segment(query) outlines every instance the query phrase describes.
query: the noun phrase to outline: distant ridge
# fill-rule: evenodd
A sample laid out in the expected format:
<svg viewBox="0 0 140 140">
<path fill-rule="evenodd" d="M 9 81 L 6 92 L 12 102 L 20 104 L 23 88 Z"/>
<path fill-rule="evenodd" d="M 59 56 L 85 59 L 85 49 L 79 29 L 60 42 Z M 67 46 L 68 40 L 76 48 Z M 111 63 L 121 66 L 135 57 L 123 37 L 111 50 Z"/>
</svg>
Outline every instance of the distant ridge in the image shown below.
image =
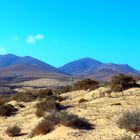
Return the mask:
<svg viewBox="0 0 140 140">
<path fill-rule="evenodd" d="M 90 69 L 95 68 L 101 65 L 102 63 L 96 60 L 86 57 L 87 58 L 83 58 L 69 63 L 59 68 L 60 70 L 68 73 L 72 75 L 77 75 L 75 76 L 79 75 L 83 75 L 83 73 L 88 72 Z"/>
<path fill-rule="evenodd" d="M 106 81 L 104 80 L 108 80 L 114 75 L 116 75 L 121 73 L 133 75 L 138 76 L 140 76 L 140 72 L 139 72 L 128 65 L 126 64 L 120 64 L 106 63 L 108 64 L 103 63 L 91 58 L 83 58 L 69 63 L 59 68 L 60 70 L 70 74 L 76 77 L 85 78 L 91 78 Z"/>
<path fill-rule="evenodd" d="M 24 80 L 28 79 L 32 78 L 31 79 L 43 77 L 54 78 L 61 78 L 66 77 L 69 75 L 52 66 L 37 59 L 33 58 L 29 56 L 21 57 L 12 54 L 8 54 L 6 55 L 0 55 L 0 82 L 4 81 L 4 80 L 9 82 L 10 79 L 12 82 L 14 78 L 14 81 L 19 81 L 24 79 Z"/>
<path fill-rule="evenodd" d="M 0 55 L 0 83 L 7 82 L 7 83 L 12 82 L 17 82 L 29 80 L 39 78 L 46 78 L 63 79 L 71 77 L 76 78 L 88 78 L 100 80 L 104 81 L 108 80 L 114 75 L 116 75 L 122 73 L 131 75 L 140 76 L 140 71 L 138 71 L 126 64 L 125 64 L 103 63 L 94 59 L 88 57 L 77 60 L 69 63 L 59 68 L 54 67 L 50 65 L 35 58 L 28 56 L 20 57 L 12 54 L 9 54 L 5 55 Z"/>
</svg>

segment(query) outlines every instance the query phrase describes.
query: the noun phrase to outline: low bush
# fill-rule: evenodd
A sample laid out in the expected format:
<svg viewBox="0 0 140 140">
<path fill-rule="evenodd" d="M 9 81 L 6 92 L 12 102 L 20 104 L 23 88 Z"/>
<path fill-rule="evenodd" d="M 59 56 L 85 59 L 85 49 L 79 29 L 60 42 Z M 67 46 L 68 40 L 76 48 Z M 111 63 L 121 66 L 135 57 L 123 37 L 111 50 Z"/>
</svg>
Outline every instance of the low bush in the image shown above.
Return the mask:
<svg viewBox="0 0 140 140">
<path fill-rule="evenodd" d="M 86 79 L 79 81 L 75 83 L 74 84 L 73 89 L 76 90 L 89 90 L 87 89 L 93 90 L 98 88 L 99 86 L 99 82 L 94 80 L 89 79 Z"/>
<path fill-rule="evenodd" d="M 40 90 L 40 91 L 36 93 L 39 98 L 45 98 L 49 96 L 52 96 L 53 95 L 53 91 L 50 89 L 46 89 L 44 90 Z"/>
<path fill-rule="evenodd" d="M 72 114 L 68 114 L 65 112 L 54 112 L 49 115 L 44 117 L 43 120 L 41 120 L 38 124 L 31 132 L 29 136 L 29 137 L 33 137 L 33 136 L 42 134 L 44 135 L 50 132 L 54 129 L 55 125 L 61 124 L 62 125 L 69 127 L 80 129 L 88 130 L 93 128 L 93 127 L 87 120 L 83 118 L 79 118 L 78 116 Z"/>
<path fill-rule="evenodd" d="M 0 94 L 0 105 L 6 104 L 7 103 L 11 101 L 11 96 L 13 96 L 13 94 Z"/>
<path fill-rule="evenodd" d="M 120 75 L 114 76 L 112 78 L 110 84 L 111 90 L 115 92 L 120 92 L 127 89 L 135 87 L 138 87 L 137 80 L 138 82 L 138 78 L 132 76 L 121 74 Z"/>
<path fill-rule="evenodd" d="M 88 130 L 92 129 L 92 125 L 85 119 L 84 118 L 80 118 L 76 115 L 72 114 L 68 114 L 65 112 L 59 114 L 60 124 L 65 125 L 65 126 L 74 128 Z"/>
<path fill-rule="evenodd" d="M 128 111 L 122 114 L 122 115 L 117 122 L 118 126 L 122 129 L 127 129 L 125 130 L 130 131 L 136 133 L 140 132 L 140 110 L 138 109 L 132 111 Z"/>
<path fill-rule="evenodd" d="M 7 104 L 5 105 L 1 105 L 0 108 L 0 116 L 9 116 L 13 115 L 18 111 L 13 105 Z"/>
<path fill-rule="evenodd" d="M 15 100 L 19 102 L 27 102 L 34 101 L 37 97 L 38 96 L 34 93 L 28 92 L 24 92 L 26 93 L 17 93 L 13 95 L 11 100 Z"/>
<path fill-rule="evenodd" d="M 46 119 L 47 118 L 43 118 L 37 125 L 36 127 L 35 125 L 35 127 L 31 132 L 29 135 L 29 138 L 31 138 L 37 135 L 41 135 L 40 134 L 44 135 L 50 132 L 54 129 L 54 121 L 53 121 L 48 118 Z"/>
<path fill-rule="evenodd" d="M 64 86 L 59 89 L 55 90 L 54 89 L 54 93 L 58 95 L 72 91 L 73 87 L 71 86 Z"/>
<path fill-rule="evenodd" d="M 76 115 L 72 114 L 69 114 L 65 112 L 53 112 L 53 113 L 46 117 L 44 118 L 48 120 L 48 119 L 53 121 L 54 124 L 61 124 L 65 126 L 79 129 L 83 129 L 87 130 L 92 129 L 92 125 L 85 119 L 84 118 L 80 118 Z"/>
<path fill-rule="evenodd" d="M 21 133 L 21 128 L 19 126 L 15 125 L 14 126 L 8 127 L 6 131 L 6 134 L 11 137 L 19 136 Z"/>
<path fill-rule="evenodd" d="M 35 114 L 37 117 L 41 117 L 45 115 L 46 112 L 53 112 L 59 110 L 60 106 L 60 104 L 56 102 L 54 101 L 56 100 L 50 100 L 46 101 L 41 101 L 36 104 L 36 110 Z"/>
</svg>

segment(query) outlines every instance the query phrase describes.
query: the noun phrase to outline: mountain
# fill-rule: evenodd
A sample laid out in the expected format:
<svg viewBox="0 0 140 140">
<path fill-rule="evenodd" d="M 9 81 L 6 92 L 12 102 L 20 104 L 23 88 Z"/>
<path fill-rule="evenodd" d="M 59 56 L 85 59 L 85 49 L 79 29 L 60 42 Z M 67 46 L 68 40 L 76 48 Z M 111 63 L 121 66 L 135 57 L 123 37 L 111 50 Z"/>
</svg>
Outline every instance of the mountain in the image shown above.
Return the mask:
<svg viewBox="0 0 140 140">
<path fill-rule="evenodd" d="M 83 78 L 90 78 L 94 79 L 101 80 L 105 81 L 110 79 L 113 75 L 116 75 L 121 73 L 133 75 L 138 76 L 140 76 L 140 74 L 139 72 L 128 65 L 126 64 L 118 64 L 108 63 L 106 64 L 90 58 L 82 58 L 84 59 L 77 60 L 67 64 L 59 68 L 60 70 L 70 74 L 76 77 Z"/>
<path fill-rule="evenodd" d="M 122 73 L 133 75 L 140 76 L 140 71 L 138 71 L 126 64 L 118 64 L 108 63 L 106 64 L 90 58 L 85 58 L 71 62 L 59 68 L 56 68 L 52 66 L 37 59 L 33 58 L 29 56 L 21 57 L 12 54 L 9 54 L 5 55 L 0 55 L 0 83 L 18 82 L 35 79 L 42 78 L 46 78 L 63 79 L 71 76 L 75 78 L 90 78 L 104 81 L 108 80 L 114 75 Z"/>
<path fill-rule="evenodd" d="M 98 61 L 87 57 L 88 58 L 85 58 L 75 61 L 69 63 L 59 68 L 60 70 L 68 73 L 75 76 L 82 75 L 86 72 L 87 72 L 92 69 L 94 69 L 100 66 L 101 64 L 102 66 L 102 63 Z"/>
<path fill-rule="evenodd" d="M 68 75 L 60 70 L 50 65 L 39 60 L 28 56 L 22 57 L 17 56 L 12 54 L 9 54 L 5 55 L 0 55 L 0 81 L 8 80 L 8 81 L 12 79 L 12 80 L 17 81 L 15 80 L 19 81 L 22 80 L 31 79 L 43 77 L 54 78 L 60 78 L 67 77 Z"/>
</svg>

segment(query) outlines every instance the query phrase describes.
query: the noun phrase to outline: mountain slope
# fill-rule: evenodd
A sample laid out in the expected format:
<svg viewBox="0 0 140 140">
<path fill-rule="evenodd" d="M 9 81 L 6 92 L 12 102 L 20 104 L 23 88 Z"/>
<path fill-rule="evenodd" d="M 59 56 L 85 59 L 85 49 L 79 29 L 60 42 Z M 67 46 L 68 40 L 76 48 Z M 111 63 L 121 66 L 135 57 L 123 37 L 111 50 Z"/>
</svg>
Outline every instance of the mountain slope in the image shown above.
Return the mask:
<svg viewBox="0 0 140 140">
<path fill-rule="evenodd" d="M 79 59 L 81 60 L 74 61 L 63 66 L 59 68 L 60 70 L 75 76 L 80 75 L 82 75 L 86 72 L 92 69 L 96 69 L 95 68 L 100 66 L 102 63 L 96 60 L 89 58 L 82 58 L 84 59 Z"/>
<path fill-rule="evenodd" d="M 117 64 L 109 63 L 105 64 L 100 62 L 93 59 L 87 58 L 89 59 L 86 58 L 82 59 L 72 62 L 61 67 L 60 66 L 60 70 L 65 71 L 63 72 L 69 73 L 75 76 L 83 78 L 91 78 L 101 80 L 108 80 L 114 75 L 122 73 L 127 74 L 133 75 L 140 76 L 140 73 L 128 65 L 122 64 Z"/>
<path fill-rule="evenodd" d="M 0 58 L 0 78 L 9 79 L 9 77 L 14 78 L 23 79 L 23 77 L 27 77 L 29 80 L 29 77 L 34 78 L 44 77 L 55 78 L 62 78 L 68 76 L 68 75 L 56 68 L 52 66 L 34 58 L 28 56 L 24 57 L 20 57 L 10 54 L 6 55 L 1 55 Z"/>
</svg>

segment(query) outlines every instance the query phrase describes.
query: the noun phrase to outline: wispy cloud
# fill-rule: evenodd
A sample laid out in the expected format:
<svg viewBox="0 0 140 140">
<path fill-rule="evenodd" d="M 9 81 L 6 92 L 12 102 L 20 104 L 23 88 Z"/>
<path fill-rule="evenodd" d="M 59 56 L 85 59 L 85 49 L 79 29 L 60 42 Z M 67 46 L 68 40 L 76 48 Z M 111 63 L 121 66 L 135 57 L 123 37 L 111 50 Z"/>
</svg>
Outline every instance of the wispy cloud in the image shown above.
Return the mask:
<svg viewBox="0 0 140 140">
<path fill-rule="evenodd" d="M 37 41 L 42 40 L 46 37 L 42 34 L 38 34 L 36 35 L 30 35 L 26 38 L 26 42 L 29 44 L 35 44 Z"/>
<path fill-rule="evenodd" d="M 6 54 L 6 52 L 5 48 L 0 46 L 0 54 L 3 54 L 1 55 Z"/>
</svg>

